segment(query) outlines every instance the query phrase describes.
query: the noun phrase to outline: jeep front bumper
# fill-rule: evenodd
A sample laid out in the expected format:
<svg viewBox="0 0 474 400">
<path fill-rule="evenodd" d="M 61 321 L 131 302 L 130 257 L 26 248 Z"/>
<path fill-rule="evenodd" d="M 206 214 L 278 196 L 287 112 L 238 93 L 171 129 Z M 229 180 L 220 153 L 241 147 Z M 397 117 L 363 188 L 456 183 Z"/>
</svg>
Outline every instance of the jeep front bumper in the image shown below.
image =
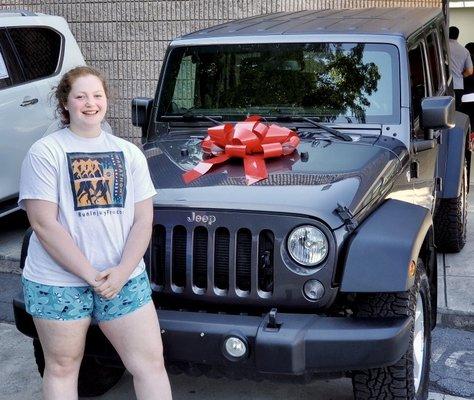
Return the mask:
<svg viewBox="0 0 474 400">
<path fill-rule="evenodd" d="M 345 317 L 329 317 L 306 314 L 279 313 L 276 318 L 277 328 L 268 328 L 269 314 L 263 317 L 178 311 L 158 310 L 164 346 L 165 358 L 170 361 L 178 361 L 224 367 L 239 367 L 263 373 L 299 375 L 308 372 L 323 372 L 344 371 L 385 366 L 393 364 L 401 358 L 408 348 L 411 328 L 409 318 L 360 319 Z M 87 336 L 86 354 L 94 357 L 106 364 L 115 364 L 118 356 L 100 331 L 97 325 L 93 323 Z M 36 338 L 36 332 L 30 316 L 25 311 L 24 303 L 17 298 L 13 300 L 16 326 L 23 334 Z M 234 360 L 225 353 L 224 341 L 230 336 L 240 337 L 249 346 L 245 357 L 239 360 Z"/>
</svg>

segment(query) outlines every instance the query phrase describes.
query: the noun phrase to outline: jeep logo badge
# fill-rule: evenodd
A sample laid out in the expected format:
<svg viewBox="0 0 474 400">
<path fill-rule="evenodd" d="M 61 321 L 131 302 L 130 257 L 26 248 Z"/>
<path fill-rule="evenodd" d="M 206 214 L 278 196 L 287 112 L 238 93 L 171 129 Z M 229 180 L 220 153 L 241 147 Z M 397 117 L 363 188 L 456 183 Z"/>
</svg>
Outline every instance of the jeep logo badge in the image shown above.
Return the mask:
<svg viewBox="0 0 474 400">
<path fill-rule="evenodd" d="M 203 215 L 192 212 L 192 216 L 191 217 L 187 217 L 187 221 L 190 222 L 202 223 L 206 224 L 210 226 L 215 222 L 216 222 L 216 217 L 213 215 Z"/>
</svg>

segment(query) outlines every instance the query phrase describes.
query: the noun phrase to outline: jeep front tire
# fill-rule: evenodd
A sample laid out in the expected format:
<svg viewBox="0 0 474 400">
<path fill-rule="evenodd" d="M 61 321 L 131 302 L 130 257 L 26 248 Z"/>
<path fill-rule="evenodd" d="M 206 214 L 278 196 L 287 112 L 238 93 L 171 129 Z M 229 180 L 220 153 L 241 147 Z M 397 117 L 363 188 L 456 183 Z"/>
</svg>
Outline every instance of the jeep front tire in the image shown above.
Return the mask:
<svg viewBox="0 0 474 400">
<path fill-rule="evenodd" d="M 411 335 L 408 349 L 401 359 L 393 365 L 386 367 L 376 368 L 358 371 L 353 371 L 352 377 L 354 396 L 354 400 L 374 400 L 382 399 L 405 400 L 427 400 L 429 379 L 431 339 L 431 326 L 430 322 L 431 308 L 429 281 L 421 261 L 418 261 L 415 283 L 409 291 L 398 293 L 374 293 L 359 295 L 355 316 L 376 318 L 385 317 L 409 316 L 411 320 Z"/>
</svg>

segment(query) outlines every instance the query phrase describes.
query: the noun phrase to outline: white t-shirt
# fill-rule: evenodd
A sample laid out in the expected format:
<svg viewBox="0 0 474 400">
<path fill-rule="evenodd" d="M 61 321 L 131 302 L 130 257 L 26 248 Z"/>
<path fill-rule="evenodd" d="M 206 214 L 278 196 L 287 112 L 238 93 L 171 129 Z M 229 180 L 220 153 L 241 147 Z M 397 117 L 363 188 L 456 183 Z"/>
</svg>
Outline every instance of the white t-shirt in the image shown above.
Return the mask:
<svg viewBox="0 0 474 400">
<path fill-rule="evenodd" d="M 472 60 L 469 51 L 459 43 L 458 44 L 457 40 L 449 39 L 451 71 L 453 76 L 453 85 L 454 89 L 464 89 L 464 80 L 463 72 L 465 69 L 469 69 L 473 67 Z"/>
<path fill-rule="evenodd" d="M 58 221 L 70 234 L 76 244 L 95 269 L 101 271 L 117 265 L 120 261 L 125 244 L 134 219 L 134 204 L 154 196 L 156 192 L 150 176 L 145 156 L 136 146 L 125 140 L 102 131 L 97 138 L 83 138 L 64 128 L 49 135 L 34 143 L 22 164 L 20 184 L 19 206 L 24 209 L 24 199 L 38 199 L 50 201 L 58 205 Z M 77 286 L 88 285 L 85 281 L 65 269 L 54 260 L 45 250 L 33 232 L 29 245 L 28 254 L 23 272 L 25 278 L 38 283 L 59 286 Z M 131 278 L 140 274 L 145 268 L 143 258 L 133 272 Z"/>
</svg>

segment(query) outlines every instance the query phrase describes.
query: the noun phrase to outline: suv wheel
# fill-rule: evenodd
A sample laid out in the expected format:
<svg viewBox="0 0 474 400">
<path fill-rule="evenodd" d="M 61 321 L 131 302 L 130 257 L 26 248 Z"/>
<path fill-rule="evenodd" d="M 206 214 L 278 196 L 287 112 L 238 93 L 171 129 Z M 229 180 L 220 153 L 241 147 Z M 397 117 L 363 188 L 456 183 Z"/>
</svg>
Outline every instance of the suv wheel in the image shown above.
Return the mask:
<svg viewBox="0 0 474 400">
<path fill-rule="evenodd" d="M 109 367 L 101 365 L 93 357 L 84 357 L 80 368 L 78 384 L 78 392 L 80 397 L 93 397 L 103 395 L 119 381 L 125 370 L 123 367 Z M 39 340 L 37 339 L 33 339 L 34 353 L 39 373 L 43 377 L 45 365 L 43 350 Z"/>
<path fill-rule="evenodd" d="M 460 197 L 452 199 L 441 199 L 435 214 L 435 239 L 438 251 L 447 252 L 459 252 L 464 246 L 466 241 L 467 225 L 467 211 L 468 175 L 466 160 L 463 168 L 463 172 Z"/>
<path fill-rule="evenodd" d="M 381 317 L 410 316 L 412 320 L 412 328 L 408 350 L 398 362 L 391 366 L 358 371 L 353 371 L 352 377 L 354 396 L 356 400 L 392 399 L 397 400 L 426 400 L 428 395 L 431 343 L 431 335 L 430 320 L 431 310 L 429 282 L 422 262 L 419 259 L 415 283 L 409 291 L 400 293 L 378 293 L 362 295 L 358 301 L 356 315 L 366 317 Z"/>
</svg>

